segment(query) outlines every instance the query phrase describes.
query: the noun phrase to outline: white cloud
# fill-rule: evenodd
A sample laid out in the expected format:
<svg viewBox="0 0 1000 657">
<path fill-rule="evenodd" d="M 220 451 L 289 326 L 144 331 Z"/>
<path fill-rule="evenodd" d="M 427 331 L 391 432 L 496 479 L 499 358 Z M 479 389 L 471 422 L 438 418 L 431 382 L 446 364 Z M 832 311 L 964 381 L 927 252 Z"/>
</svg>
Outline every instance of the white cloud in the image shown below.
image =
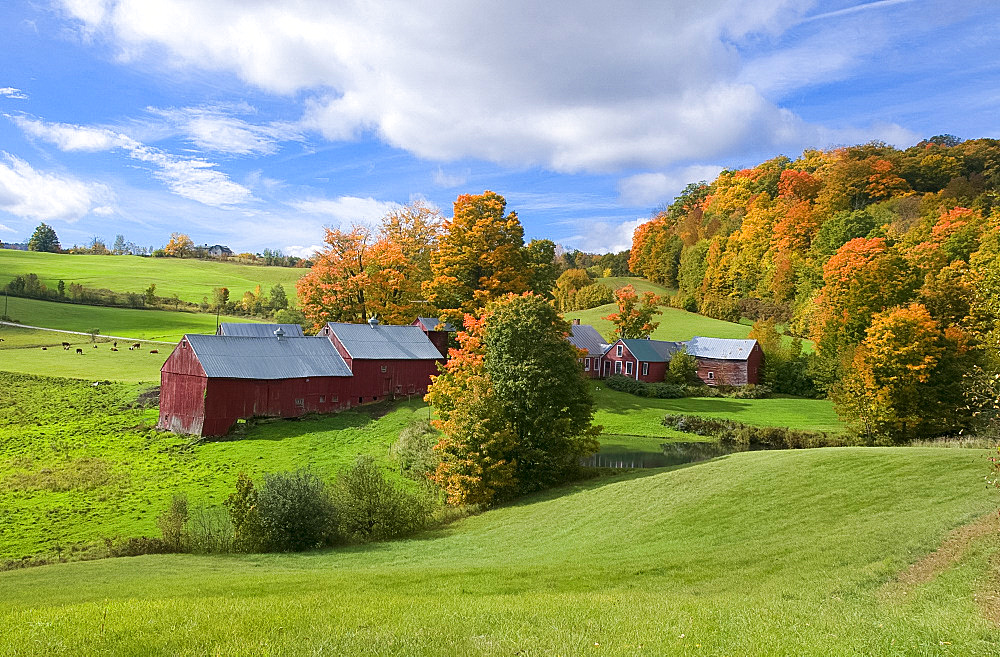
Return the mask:
<svg viewBox="0 0 1000 657">
<path fill-rule="evenodd" d="M 85 182 L 72 177 L 37 171 L 26 162 L 8 153 L 0 151 L 0 209 L 16 216 L 34 220 L 61 220 L 72 222 L 96 210 L 107 206 L 113 198 L 111 191 L 103 185 Z"/>
<path fill-rule="evenodd" d="M 464 174 L 446 174 L 439 166 L 434 175 L 433 179 L 436 186 L 444 188 L 453 188 L 458 187 L 466 183 L 469 174 L 467 170 Z"/>
<path fill-rule="evenodd" d="M 308 259 L 313 257 L 318 252 L 322 251 L 323 247 L 320 245 L 314 245 L 310 246 L 287 246 L 282 249 L 283 253 L 288 256 L 293 256 Z"/>
<path fill-rule="evenodd" d="M 836 54 L 811 65 L 829 43 L 816 40 L 794 51 L 801 38 L 782 38 L 801 26 L 809 2 L 802 0 L 633 2 L 611 9 L 606 2 L 437 3 L 403 0 L 345 5 L 318 0 L 283 3 L 177 0 L 112 0 L 88 2 L 64 0 L 65 7 L 87 32 L 102 35 L 117 47 L 120 59 L 232 73 L 263 90 L 292 96 L 305 92 L 302 129 L 315 130 L 331 140 L 348 140 L 368 131 L 390 144 L 427 159 L 446 162 L 471 157 L 517 166 L 542 166 L 561 172 L 662 169 L 681 162 L 720 158 L 746 150 L 787 150 L 839 141 L 837 131 L 808 123 L 781 106 L 781 96 L 851 71 L 871 52 L 865 37 L 836 41 Z M 237 153 L 268 152 L 279 138 L 245 124 L 205 117 L 188 126 L 193 141 L 203 147 Z M 827 21 L 848 21 L 863 34 L 880 32 L 882 24 L 865 14 L 830 15 Z M 863 128 L 866 140 L 900 131 L 895 126 Z M 794 58 L 777 56 L 786 49 L 795 53 Z M 787 72 L 788 82 L 772 82 Z"/>
<path fill-rule="evenodd" d="M 619 182 L 619 198 L 624 205 L 635 206 L 652 206 L 669 202 L 690 183 L 704 180 L 709 181 L 713 180 L 723 168 L 719 166 L 707 165 L 698 165 L 684 168 L 677 172 L 671 173 L 647 173 L 634 175 L 623 179 Z"/>
<path fill-rule="evenodd" d="M 13 229 L 3 224 L 0 224 L 0 231 L 9 232 L 18 232 Z"/>
<path fill-rule="evenodd" d="M 11 87 L 0 88 L 0 96 L 10 99 L 24 100 L 28 99 L 28 95 L 19 89 Z"/>
<path fill-rule="evenodd" d="M 154 177 L 164 182 L 171 191 L 181 196 L 207 205 L 219 207 L 239 204 L 253 199 L 251 191 L 244 186 L 232 181 L 227 174 L 216 169 L 216 164 L 199 158 L 184 158 L 147 145 L 127 135 L 105 128 L 59 123 L 48 123 L 22 115 L 8 116 L 29 136 L 52 143 L 61 150 L 91 152 L 120 149 L 136 160 L 152 165 Z"/>
<path fill-rule="evenodd" d="M 223 106 L 158 109 L 148 108 L 150 113 L 167 121 L 170 126 L 180 132 L 190 142 L 202 149 L 215 152 L 240 155 L 269 154 L 277 152 L 281 141 L 302 139 L 301 131 L 290 123 L 274 122 L 258 126 L 231 115 L 235 113 L 250 113 L 254 109 L 246 105 L 234 107 Z"/>
<path fill-rule="evenodd" d="M 649 221 L 649 217 L 619 222 L 607 221 L 580 221 L 580 226 L 583 230 L 562 240 L 568 245 L 585 252 L 594 253 L 615 253 L 631 248 L 633 233 L 638 226 Z"/>
<path fill-rule="evenodd" d="M 354 224 L 363 224 L 372 225 L 377 223 L 383 216 L 392 211 L 400 208 L 399 204 L 391 202 L 379 201 L 370 197 L 365 198 L 349 196 L 344 196 L 334 199 L 314 198 L 291 202 L 292 207 L 309 214 L 320 215 L 334 219 L 338 225 L 344 227 Z"/>
</svg>

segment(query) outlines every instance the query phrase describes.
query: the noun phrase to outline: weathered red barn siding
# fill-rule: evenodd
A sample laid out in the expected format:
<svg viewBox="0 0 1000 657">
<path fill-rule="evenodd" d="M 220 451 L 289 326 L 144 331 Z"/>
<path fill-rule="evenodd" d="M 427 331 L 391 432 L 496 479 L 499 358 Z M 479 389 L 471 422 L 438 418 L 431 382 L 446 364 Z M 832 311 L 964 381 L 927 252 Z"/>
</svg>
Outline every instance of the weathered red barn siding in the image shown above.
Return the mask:
<svg viewBox="0 0 1000 657">
<path fill-rule="evenodd" d="M 398 397 L 412 395 L 425 395 L 430 381 L 430 377 L 438 374 L 437 361 L 427 360 L 365 360 L 359 359 L 349 360 L 344 358 L 354 375 L 353 379 L 352 400 L 363 399 L 364 403 L 381 400 L 387 397 Z"/>
<path fill-rule="evenodd" d="M 191 348 L 179 346 L 175 349 L 161 368 L 160 412 L 158 428 L 179 433 L 201 435 L 205 418 L 205 391 L 208 380 L 202 367 Z"/>
<path fill-rule="evenodd" d="M 449 333 L 446 331 L 439 331 L 431 330 L 426 332 L 427 337 L 443 356 L 443 357 L 447 357 L 448 351 L 448 341 Z"/>
<path fill-rule="evenodd" d="M 759 384 L 762 365 L 763 365 L 763 353 L 759 345 L 755 345 L 748 356 L 747 360 L 728 360 L 701 358 L 697 358 L 698 368 L 697 372 L 702 381 L 710 385 L 726 385 L 733 386 L 751 384 Z M 709 372 L 714 376 L 709 378 Z"/>
<path fill-rule="evenodd" d="M 296 417 L 309 413 L 330 413 L 350 408 L 355 405 L 352 401 L 353 391 L 353 377 L 312 377 L 288 379 L 266 380 L 215 378 L 209 379 L 205 395 L 205 421 L 202 435 L 225 435 L 238 419 L 256 417 Z"/>
<path fill-rule="evenodd" d="M 652 362 L 637 360 L 626 345 L 622 344 L 622 356 L 616 356 L 618 344 L 613 344 L 609 350 L 604 354 L 603 359 L 609 365 L 602 370 L 602 376 L 610 376 L 616 374 L 615 365 L 616 361 L 622 363 L 621 375 L 649 383 L 664 381 L 667 364 L 663 362 Z M 648 363 L 648 374 L 642 375 L 642 363 Z M 630 363 L 633 369 L 631 373 L 626 373 L 626 363 Z"/>
</svg>

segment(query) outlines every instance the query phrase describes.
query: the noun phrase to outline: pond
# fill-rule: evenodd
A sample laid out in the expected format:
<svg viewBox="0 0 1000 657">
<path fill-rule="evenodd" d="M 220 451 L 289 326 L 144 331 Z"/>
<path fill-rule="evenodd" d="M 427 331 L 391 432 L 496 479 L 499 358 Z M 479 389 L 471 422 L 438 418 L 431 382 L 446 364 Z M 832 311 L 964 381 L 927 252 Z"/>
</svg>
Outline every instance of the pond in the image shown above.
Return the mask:
<svg viewBox="0 0 1000 657">
<path fill-rule="evenodd" d="M 596 454 L 582 461 L 584 466 L 593 467 L 622 468 L 657 468 L 701 461 L 737 452 L 754 450 L 759 448 L 712 442 L 664 442 L 659 451 L 631 449 L 620 445 L 611 445 L 603 448 Z"/>
</svg>

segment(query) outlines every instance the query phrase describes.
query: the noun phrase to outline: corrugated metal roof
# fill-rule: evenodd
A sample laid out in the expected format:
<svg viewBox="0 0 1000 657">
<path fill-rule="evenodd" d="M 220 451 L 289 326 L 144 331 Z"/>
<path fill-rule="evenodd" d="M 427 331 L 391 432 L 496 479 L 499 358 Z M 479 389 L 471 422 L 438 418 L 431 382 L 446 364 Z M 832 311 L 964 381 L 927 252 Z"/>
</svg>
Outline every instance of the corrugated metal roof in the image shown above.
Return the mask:
<svg viewBox="0 0 1000 657">
<path fill-rule="evenodd" d="M 687 344 L 687 352 L 697 357 L 724 360 L 746 360 L 757 341 L 750 339 L 728 339 L 701 337 L 693 337 Z"/>
<path fill-rule="evenodd" d="M 684 342 L 663 341 L 644 339 L 625 339 L 620 341 L 625 344 L 631 354 L 640 361 L 651 362 L 665 362 L 669 361 L 672 355 L 684 348 Z"/>
<path fill-rule="evenodd" d="M 324 337 L 296 337 L 277 339 L 273 335 L 268 339 L 246 336 L 225 336 L 190 334 L 183 337 L 193 350 L 209 378 L 261 379 L 268 380 L 326 376 L 352 376 L 351 372 L 331 341 Z"/>
<path fill-rule="evenodd" d="M 353 359 L 418 360 L 441 359 L 442 355 L 420 327 L 411 325 L 407 326 L 334 323 L 330 322 L 326 325 L 338 338 Z"/>
<path fill-rule="evenodd" d="M 567 338 L 569 342 L 579 349 L 583 349 L 587 351 L 589 356 L 600 356 L 605 352 L 608 346 L 605 340 L 592 325 L 573 324 L 571 327 L 571 333 Z"/>
<path fill-rule="evenodd" d="M 262 337 L 273 338 L 275 330 L 279 328 L 283 329 L 285 337 L 304 337 L 304 333 L 302 327 L 297 324 L 255 323 L 220 323 L 220 335 L 229 336 L 239 336 Z"/>
<path fill-rule="evenodd" d="M 423 325 L 424 329 L 429 331 L 434 330 L 441 330 L 451 332 L 455 332 L 456 330 L 452 324 L 447 322 L 441 322 L 441 320 L 437 318 L 419 317 L 416 319 Z M 442 328 L 438 329 L 436 327 L 443 324 Z"/>
</svg>

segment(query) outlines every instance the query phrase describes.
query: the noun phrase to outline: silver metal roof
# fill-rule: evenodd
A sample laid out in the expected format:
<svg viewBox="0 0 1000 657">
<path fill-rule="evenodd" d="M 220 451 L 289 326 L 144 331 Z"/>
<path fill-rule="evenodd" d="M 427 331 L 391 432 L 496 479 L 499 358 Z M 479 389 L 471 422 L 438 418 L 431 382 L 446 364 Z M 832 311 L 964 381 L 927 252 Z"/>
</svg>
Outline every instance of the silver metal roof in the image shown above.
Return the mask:
<svg viewBox="0 0 1000 657">
<path fill-rule="evenodd" d="M 450 332 L 454 332 L 456 330 L 452 324 L 447 322 L 442 322 L 439 318 L 419 317 L 415 320 L 421 323 L 424 329 L 429 331 L 436 330 L 441 330 Z M 443 328 L 437 329 L 437 328 L 440 324 Z"/>
<path fill-rule="evenodd" d="M 335 323 L 331 322 L 325 325 L 336 335 L 352 359 L 412 360 L 442 359 L 442 355 L 419 326 L 408 326 Z"/>
<path fill-rule="evenodd" d="M 699 337 L 694 337 L 686 343 L 686 349 L 689 354 L 703 358 L 726 360 L 746 360 L 757 341 L 750 339 L 730 339 Z"/>
<path fill-rule="evenodd" d="M 273 338 L 275 330 L 279 328 L 283 329 L 285 337 L 304 337 L 304 333 L 302 327 L 297 324 L 255 323 L 221 323 L 219 335 L 230 336 L 239 336 L 262 337 Z"/>
<path fill-rule="evenodd" d="M 592 325 L 573 324 L 571 327 L 571 333 L 567 338 L 569 342 L 579 349 L 583 349 L 587 351 L 589 356 L 599 356 L 603 354 L 609 346 L 605 340 Z"/>
<path fill-rule="evenodd" d="M 328 376 L 352 376 L 352 373 L 329 339 L 322 337 L 285 337 L 280 340 L 273 336 L 267 339 L 247 336 L 227 336 L 187 334 L 178 349 L 182 349 L 184 340 L 190 345 L 209 378 L 263 379 L 268 380 Z"/>
</svg>

